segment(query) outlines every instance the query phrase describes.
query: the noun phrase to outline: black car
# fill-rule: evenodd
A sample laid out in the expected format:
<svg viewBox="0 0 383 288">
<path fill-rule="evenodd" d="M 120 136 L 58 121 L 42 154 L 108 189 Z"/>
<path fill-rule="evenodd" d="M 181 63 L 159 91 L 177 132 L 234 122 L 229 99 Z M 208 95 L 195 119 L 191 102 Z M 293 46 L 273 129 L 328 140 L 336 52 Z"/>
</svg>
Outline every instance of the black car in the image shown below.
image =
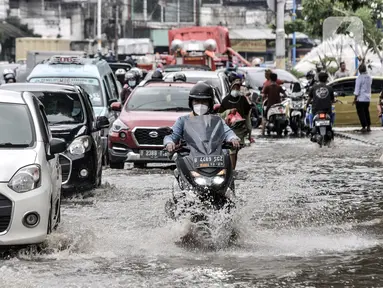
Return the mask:
<svg viewBox="0 0 383 288">
<path fill-rule="evenodd" d="M 103 150 L 101 136 L 101 130 L 108 127 L 110 123 L 107 117 L 103 116 L 95 117 L 89 96 L 82 88 L 78 86 L 55 84 L 29 83 L 14 83 L 1 85 L 0 89 L 22 92 L 29 92 L 35 95 L 44 105 L 49 124 L 53 137 L 65 140 L 67 144 L 67 148 L 65 152 L 60 154 L 60 163 L 62 167 L 62 186 L 63 190 L 72 190 L 89 189 L 101 185 L 102 169 L 102 162 Z"/>
</svg>

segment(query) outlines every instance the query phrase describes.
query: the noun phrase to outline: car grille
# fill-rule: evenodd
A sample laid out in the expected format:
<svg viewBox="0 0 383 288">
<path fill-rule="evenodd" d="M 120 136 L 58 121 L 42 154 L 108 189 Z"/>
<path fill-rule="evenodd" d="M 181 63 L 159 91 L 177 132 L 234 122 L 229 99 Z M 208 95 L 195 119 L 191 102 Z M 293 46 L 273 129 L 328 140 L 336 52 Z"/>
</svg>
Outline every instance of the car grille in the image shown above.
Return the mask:
<svg viewBox="0 0 383 288">
<path fill-rule="evenodd" d="M 138 144 L 141 146 L 149 145 L 150 146 L 163 146 L 163 140 L 166 134 L 163 132 L 158 131 L 156 128 L 137 128 L 134 133 L 135 138 Z M 151 137 L 149 134 L 152 132 L 157 132 L 159 136 L 155 137 Z"/>
<path fill-rule="evenodd" d="M 65 184 L 69 179 L 71 171 L 71 161 L 66 157 L 62 155 L 59 155 L 59 161 L 61 165 L 62 177 L 62 183 Z"/>
<path fill-rule="evenodd" d="M 12 210 L 12 201 L 6 197 L 4 195 L 0 194 L 0 233 L 6 231 L 8 228 L 11 220 Z"/>
</svg>

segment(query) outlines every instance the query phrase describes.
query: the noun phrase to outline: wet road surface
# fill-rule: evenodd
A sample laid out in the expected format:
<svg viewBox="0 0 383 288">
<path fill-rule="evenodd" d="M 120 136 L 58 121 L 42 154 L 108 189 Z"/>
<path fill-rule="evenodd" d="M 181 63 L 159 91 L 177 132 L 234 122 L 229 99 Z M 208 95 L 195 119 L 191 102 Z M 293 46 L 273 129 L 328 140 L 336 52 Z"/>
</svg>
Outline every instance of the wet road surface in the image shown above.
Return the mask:
<svg viewBox="0 0 383 288">
<path fill-rule="evenodd" d="M 238 170 L 247 172 L 247 176 L 236 182 L 241 209 L 236 215 L 236 226 L 241 236 L 237 246 L 213 252 L 190 251 L 174 244 L 183 233 L 183 225 L 167 220 L 164 211 L 164 205 L 169 195 L 173 179 L 170 170 L 154 169 L 105 170 L 102 188 L 83 196 L 63 200 L 61 227 L 48 238 L 45 253 L 31 254 L 25 249 L 6 260 L 0 260 L 0 287 L 231 287 L 382 287 L 383 279 L 382 164 L 378 161 L 383 151 L 378 147 L 346 139 L 336 139 L 335 147 L 321 149 L 306 139 L 257 139 L 254 145 L 241 151 Z"/>
</svg>

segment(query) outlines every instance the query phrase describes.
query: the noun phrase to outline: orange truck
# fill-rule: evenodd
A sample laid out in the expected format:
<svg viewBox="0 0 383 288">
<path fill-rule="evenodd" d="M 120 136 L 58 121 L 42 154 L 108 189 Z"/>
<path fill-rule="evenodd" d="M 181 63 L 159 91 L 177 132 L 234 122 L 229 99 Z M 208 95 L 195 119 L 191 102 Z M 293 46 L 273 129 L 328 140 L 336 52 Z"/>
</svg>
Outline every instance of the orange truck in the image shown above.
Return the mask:
<svg viewBox="0 0 383 288">
<path fill-rule="evenodd" d="M 206 27 L 192 26 L 194 27 L 189 27 L 173 29 L 168 31 L 170 53 L 173 57 L 171 64 L 206 65 L 208 66 L 213 70 L 227 65 L 227 62 L 235 63 L 244 66 L 251 66 L 251 63 L 246 60 L 237 52 L 230 47 L 229 31 L 226 27 L 218 26 L 210 26 Z"/>
</svg>

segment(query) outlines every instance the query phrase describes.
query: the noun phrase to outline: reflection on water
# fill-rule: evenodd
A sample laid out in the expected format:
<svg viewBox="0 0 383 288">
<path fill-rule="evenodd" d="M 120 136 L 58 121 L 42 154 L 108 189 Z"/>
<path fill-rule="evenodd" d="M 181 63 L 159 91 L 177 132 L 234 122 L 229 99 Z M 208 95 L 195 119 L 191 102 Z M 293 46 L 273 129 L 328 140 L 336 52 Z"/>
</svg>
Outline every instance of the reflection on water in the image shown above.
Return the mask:
<svg viewBox="0 0 383 288">
<path fill-rule="evenodd" d="M 377 148 L 348 140 L 336 139 L 336 147 L 329 149 L 320 149 L 305 139 L 279 139 L 275 140 L 258 140 L 255 146 L 241 151 L 239 169 L 248 171 L 246 180 L 237 181 L 237 193 L 240 200 L 238 227 L 241 237 L 236 246 L 210 252 L 183 249 L 175 244 L 182 234 L 183 225 L 167 220 L 163 206 L 169 195 L 173 179 L 169 171 L 158 174 L 159 169 L 152 169 L 147 173 L 140 169 L 116 170 L 105 170 L 104 177 L 109 184 L 95 191 L 87 198 L 76 197 L 63 200 L 63 222 L 57 233 L 52 234 L 45 245 L 44 253 L 27 254 L 25 250 L 20 251 L 16 257 L 0 262 L 0 287 L 202 287 L 312 287 L 337 285 L 362 287 L 381 286 L 383 282 L 382 263 L 382 210 L 383 198 L 380 187 L 383 179 L 382 164 L 375 161 L 381 153 Z"/>
</svg>

